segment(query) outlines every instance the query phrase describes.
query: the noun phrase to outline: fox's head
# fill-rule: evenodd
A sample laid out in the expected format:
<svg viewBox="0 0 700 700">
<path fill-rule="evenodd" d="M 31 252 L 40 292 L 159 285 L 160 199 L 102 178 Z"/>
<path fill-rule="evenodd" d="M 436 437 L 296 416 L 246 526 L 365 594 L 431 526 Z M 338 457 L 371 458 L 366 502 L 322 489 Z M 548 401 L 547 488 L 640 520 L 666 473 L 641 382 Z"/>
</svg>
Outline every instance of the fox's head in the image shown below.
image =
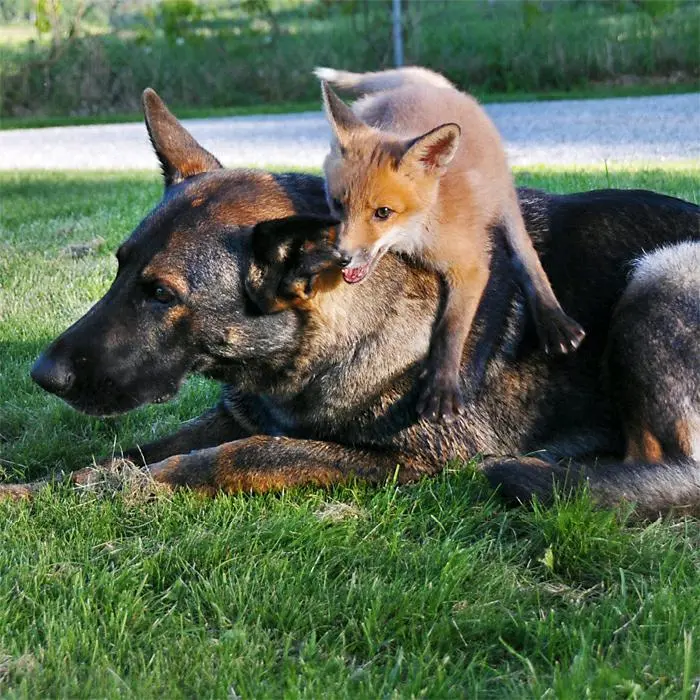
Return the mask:
<svg viewBox="0 0 700 700">
<path fill-rule="evenodd" d="M 324 108 L 333 132 L 331 147 L 324 164 L 328 203 L 332 213 L 343 222 L 336 242 L 347 263 L 342 275 L 347 282 L 354 283 L 364 279 L 384 253 L 391 249 L 407 252 L 416 252 L 420 249 L 429 213 L 438 194 L 438 184 L 457 151 L 461 132 L 458 124 L 443 124 L 416 138 L 404 139 L 372 127 L 363 121 L 322 81 Z"/>
</svg>

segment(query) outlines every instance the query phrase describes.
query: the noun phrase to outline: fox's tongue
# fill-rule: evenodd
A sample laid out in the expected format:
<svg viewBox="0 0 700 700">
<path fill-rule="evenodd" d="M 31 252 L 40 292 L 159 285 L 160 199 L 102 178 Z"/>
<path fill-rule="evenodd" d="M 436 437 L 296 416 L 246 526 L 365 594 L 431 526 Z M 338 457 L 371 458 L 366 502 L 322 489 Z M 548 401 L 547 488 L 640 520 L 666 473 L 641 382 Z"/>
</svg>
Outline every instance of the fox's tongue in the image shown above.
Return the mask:
<svg viewBox="0 0 700 700">
<path fill-rule="evenodd" d="M 342 270 L 342 274 L 345 281 L 349 284 L 357 283 L 363 280 L 367 275 L 369 268 L 369 263 L 361 266 L 346 267 Z"/>
</svg>

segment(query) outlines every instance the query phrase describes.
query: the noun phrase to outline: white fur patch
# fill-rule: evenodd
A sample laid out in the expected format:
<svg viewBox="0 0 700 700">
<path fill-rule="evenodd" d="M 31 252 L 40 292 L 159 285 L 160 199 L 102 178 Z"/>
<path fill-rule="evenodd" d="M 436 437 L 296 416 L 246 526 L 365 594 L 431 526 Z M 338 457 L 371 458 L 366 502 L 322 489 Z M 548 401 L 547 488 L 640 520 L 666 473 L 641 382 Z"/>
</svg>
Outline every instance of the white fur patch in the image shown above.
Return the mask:
<svg viewBox="0 0 700 700">
<path fill-rule="evenodd" d="M 277 251 L 277 261 L 283 261 L 287 257 L 290 248 L 288 243 L 282 243 L 278 246 Z"/>
<path fill-rule="evenodd" d="M 325 67 L 316 67 L 313 71 L 314 75 L 321 80 L 324 80 L 328 82 L 333 82 L 337 79 L 338 72 L 336 69 Z"/>
<path fill-rule="evenodd" d="M 646 254 L 637 260 L 630 282 L 624 296 L 634 296 L 659 283 L 672 284 L 685 288 L 697 286 L 700 291 L 700 242 L 690 241 L 664 247 L 652 253 Z"/>
<path fill-rule="evenodd" d="M 374 244 L 371 252 L 373 257 L 378 254 L 382 254 L 388 250 L 419 256 L 429 243 L 429 233 L 426 231 L 421 217 L 413 217 L 415 218 L 403 224 L 394 226 Z"/>
<path fill-rule="evenodd" d="M 261 283 L 263 278 L 263 271 L 256 263 L 252 262 L 251 263 L 248 270 L 248 278 L 252 283 L 257 285 Z"/>
</svg>

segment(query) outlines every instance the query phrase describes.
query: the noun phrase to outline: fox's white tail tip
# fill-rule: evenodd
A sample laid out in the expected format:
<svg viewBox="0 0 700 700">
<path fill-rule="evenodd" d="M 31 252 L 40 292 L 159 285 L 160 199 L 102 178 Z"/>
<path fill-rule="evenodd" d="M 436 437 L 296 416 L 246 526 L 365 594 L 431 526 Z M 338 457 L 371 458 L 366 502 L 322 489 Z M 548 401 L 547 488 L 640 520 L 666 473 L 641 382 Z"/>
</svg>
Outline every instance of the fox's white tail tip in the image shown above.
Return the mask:
<svg viewBox="0 0 700 700">
<path fill-rule="evenodd" d="M 313 74 L 318 78 L 327 82 L 332 82 L 336 80 L 338 76 L 339 71 L 335 69 L 326 67 L 317 67 L 313 70 Z"/>
</svg>

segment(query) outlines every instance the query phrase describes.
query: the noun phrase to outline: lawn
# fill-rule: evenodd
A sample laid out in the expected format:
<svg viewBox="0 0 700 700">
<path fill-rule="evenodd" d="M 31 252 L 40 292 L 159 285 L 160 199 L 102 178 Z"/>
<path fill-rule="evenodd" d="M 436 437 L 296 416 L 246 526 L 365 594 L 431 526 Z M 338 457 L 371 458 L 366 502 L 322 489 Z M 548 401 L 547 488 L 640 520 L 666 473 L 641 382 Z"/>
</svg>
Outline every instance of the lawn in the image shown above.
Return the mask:
<svg viewBox="0 0 700 700">
<path fill-rule="evenodd" d="M 77 493 L 62 485 L 43 492 L 34 503 L 0 503 L 0 695 L 11 697 L 354 697 L 414 697 L 697 698 L 700 686 L 700 522 L 689 518 L 639 525 L 622 512 L 596 511 L 584 495 L 546 510 L 506 509 L 469 465 L 452 465 L 441 477 L 409 487 L 302 489 L 275 496 L 202 498 L 187 492 L 149 498 L 138 493 Z M 27 370 L 40 349 L 88 308 L 108 286 L 116 268 L 112 252 L 160 196 L 161 182 L 152 174 L 0 173 L 0 480 L 14 481 L 86 466 L 96 456 L 166 433 L 215 402 L 218 388 L 202 379 L 190 379 L 177 401 L 106 421 L 82 416 L 32 385 Z M 560 192 L 610 186 L 651 188 L 700 203 L 700 167 L 659 171 L 519 171 L 518 182 Z"/>
</svg>

